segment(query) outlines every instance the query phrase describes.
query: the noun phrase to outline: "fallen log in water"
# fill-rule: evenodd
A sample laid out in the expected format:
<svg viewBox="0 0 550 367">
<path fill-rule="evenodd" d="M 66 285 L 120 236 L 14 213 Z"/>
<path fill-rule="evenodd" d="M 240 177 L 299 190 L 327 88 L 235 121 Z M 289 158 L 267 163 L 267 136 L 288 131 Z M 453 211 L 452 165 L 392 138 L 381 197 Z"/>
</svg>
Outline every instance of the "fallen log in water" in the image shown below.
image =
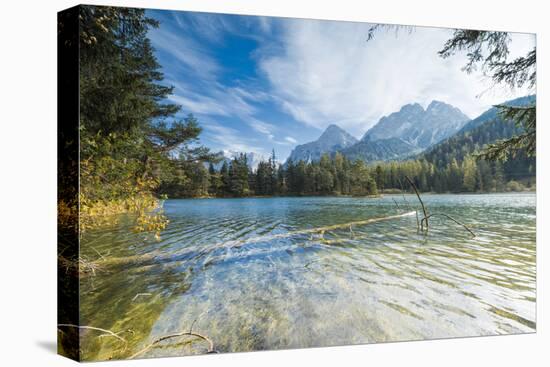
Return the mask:
<svg viewBox="0 0 550 367">
<path fill-rule="evenodd" d="M 241 246 L 246 244 L 255 243 L 277 239 L 291 238 L 295 236 L 304 235 L 323 234 L 327 231 L 342 229 L 348 229 L 354 226 L 360 226 L 415 215 L 416 211 L 412 211 L 391 216 L 372 218 L 360 221 L 356 221 L 326 226 L 286 232 L 284 233 L 260 236 L 249 238 L 220 242 L 203 249 L 204 252 L 209 252 L 212 248 Z M 130 265 L 140 265 L 140 266 L 163 262 L 174 261 L 187 257 L 190 253 L 188 249 L 184 249 L 173 253 L 166 253 L 159 250 L 146 254 L 122 257 L 113 257 L 97 260 L 97 264 L 103 269 L 106 267 L 112 267 Z"/>
</svg>

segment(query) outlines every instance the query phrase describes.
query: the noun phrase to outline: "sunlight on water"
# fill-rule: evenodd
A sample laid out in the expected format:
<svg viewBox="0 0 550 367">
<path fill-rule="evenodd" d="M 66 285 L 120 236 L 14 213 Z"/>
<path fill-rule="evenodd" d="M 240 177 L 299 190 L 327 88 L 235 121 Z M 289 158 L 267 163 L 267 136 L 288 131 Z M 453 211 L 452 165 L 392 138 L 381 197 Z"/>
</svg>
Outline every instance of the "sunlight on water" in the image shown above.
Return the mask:
<svg viewBox="0 0 550 367">
<path fill-rule="evenodd" d="M 351 344 L 531 332 L 535 331 L 535 237 L 535 194 L 493 194 L 489 195 L 425 195 L 424 200 L 431 213 L 443 212 L 461 220 L 478 233 L 476 238 L 454 223 L 434 217 L 430 222 L 429 236 L 418 234 L 415 215 L 377 223 L 326 232 L 323 237 L 308 234 L 279 238 L 271 237 L 291 231 L 394 215 L 408 210 L 402 196 L 386 196 L 380 199 L 344 198 L 283 198 L 170 200 L 165 203 L 165 211 L 171 222 L 159 242 L 149 235 L 131 233 L 126 225 L 87 234 L 81 245 L 82 254 L 89 258 L 129 258 L 138 254 L 150 254 L 150 261 L 138 264 L 131 262 L 104 268 L 94 276 L 81 279 L 81 323 L 120 332 L 129 342 L 123 351 L 117 339 L 83 333 L 84 359 L 126 358 L 160 336 L 190 329 L 209 336 L 218 352 L 228 352 Z M 206 353 L 208 345 L 200 339 L 186 337 L 167 341 L 150 350 L 141 357 Z M 418 204 L 415 196 L 406 195 L 411 206 Z M 398 210 L 393 199 L 402 207 Z"/>
</svg>

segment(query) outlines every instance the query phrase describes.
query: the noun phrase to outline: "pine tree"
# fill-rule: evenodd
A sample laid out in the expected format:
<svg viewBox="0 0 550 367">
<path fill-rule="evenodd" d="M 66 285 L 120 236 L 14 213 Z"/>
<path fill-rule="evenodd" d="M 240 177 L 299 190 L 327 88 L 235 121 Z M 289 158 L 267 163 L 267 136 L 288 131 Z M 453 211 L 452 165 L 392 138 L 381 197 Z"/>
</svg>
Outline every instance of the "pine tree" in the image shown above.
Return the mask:
<svg viewBox="0 0 550 367">
<path fill-rule="evenodd" d="M 453 37 L 446 42 L 439 55 L 445 58 L 463 50 L 467 51 L 467 63 L 463 69 L 470 73 L 480 64 L 485 74 L 492 78 L 495 84 L 504 84 L 513 89 L 525 86 L 534 92 L 536 83 L 536 45 L 524 55 L 508 61 L 510 37 L 509 33 L 505 32 L 462 30 L 455 30 Z M 519 152 L 524 151 L 531 157 L 536 155 L 536 103 L 526 106 L 496 105 L 503 120 L 512 120 L 524 129 L 522 133 L 511 138 L 491 144 L 481 152 L 480 157 L 490 160 L 501 160 L 505 161 L 510 157 L 515 157 Z"/>
<path fill-rule="evenodd" d="M 499 192 L 505 191 L 504 190 L 504 174 L 503 170 L 502 163 L 498 161 L 494 162 L 494 166 L 493 171 L 494 169 L 493 178 L 493 190 Z"/>
<path fill-rule="evenodd" d="M 270 169 L 269 174 L 270 172 L 270 195 L 272 195 L 276 194 L 277 190 L 277 161 L 275 151 L 273 148 L 269 163 Z"/>
<path fill-rule="evenodd" d="M 224 161 L 220 170 L 221 179 L 222 185 L 222 196 L 227 196 L 231 194 L 231 176 L 230 172 L 229 165 L 226 161 Z"/>
<path fill-rule="evenodd" d="M 463 189 L 468 192 L 472 192 L 476 190 L 476 185 L 477 167 L 475 161 L 472 157 L 468 156 L 464 160 L 462 164 L 463 176 Z"/>
<path fill-rule="evenodd" d="M 377 165 L 376 168 L 375 178 L 378 189 L 382 190 L 383 191 L 384 190 L 385 182 L 385 178 L 384 171 L 381 165 Z"/>
</svg>

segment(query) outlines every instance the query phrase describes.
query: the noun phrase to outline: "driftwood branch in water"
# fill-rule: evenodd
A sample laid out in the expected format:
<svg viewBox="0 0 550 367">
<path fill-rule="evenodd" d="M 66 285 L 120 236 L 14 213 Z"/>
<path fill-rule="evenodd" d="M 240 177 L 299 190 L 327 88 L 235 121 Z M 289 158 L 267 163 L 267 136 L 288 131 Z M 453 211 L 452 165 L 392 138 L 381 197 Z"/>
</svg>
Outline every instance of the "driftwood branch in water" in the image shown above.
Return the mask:
<svg viewBox="0 0 550 367">
<path fill-rule="evenodd" d="M 436 216 L 442 216 L 447 218 L 459 225 L 463 227 L 474 237 L 476 237 L 476 235 L 468 226 L 452 217 L 449 215 L 442 213 L 438 213 L 428 214 L 425 206 L 423 202 L 416 186 L 412 180 L 407 176 L 405 177 L 413 189 L 421 205 L 423 210 L 424 216 L 420 221 L 420 228 L 423 232 L 424 228 L 424 223 L 426 227 L 426 231 L 428 231 L 429 225 L 429 218 Z M 417 227 L 418 225 L 418 212 L 417 214 Z"/>
<path fill-rule="evenodd" d="M 324 238 L 323 234 L 327 231 L 342 229 L 349 229 L 350 226 L 360 226 L 415 215 L 415 211 L 412 211 L 391 216 L 372 218 L 360 221 L 356 221 L 320 227 L 291 231 L 284 233 L 254 237 L 245 239 L 225 241 L 211 245 L 214 248 L 225 246 L 239 246 L 247 244 L 278 239 L 289 238 L 300 235 L 310 235 L 310 239 L 314 239 L 313 234 L 319 234 L 321 239 Z M 181 251 L 173 253 L 164 253 L 161 251 L 154 251 L 148 254 L 111 258 L 99 261 L 102 267 L 113 266 L 122 266 L 130 264 L 138 265 L 145 265 L 163 262 L 168 262 L 177 260 L 181 255 L 185 255 L 187 250 L 185 249 Z M 204 251 L 209 250 L 205 247 Z"/>
<path fill-rule="evenodd" d="M 413 189 L 421 205 L 423 210 L 424 218 L 423 220 L 426 219 L 426 231 L 428 231 L 429 224 L 428 221 L 428 214 L 425 206 L 421 198 L 417 188 L 413 181 L 407 176 L 405 176 L 405 177 Z M 421 221 L 421 228 L 423 231 L 423 221 Z"/>
<path fill-rule="evenodd" d="M 214 344 L 211 339 L 204 335 L 196 332 L 190 331 L 184 331 L 186 332 L 181 332 L 173 334 L 163 336 L 158 338 L 136 353 L 129 357 L 129 359 L 133 359 L 144 353 L 153 347 L 157 344 L 165 340 L 172 338 L 184 336 L 193 336 L 201 339 L 205 341 L 209 344 L 207 353 L 218 353 L 214 348 Z"/>
<path fill-rule="evenodd" d="M 397 202 L 393 197 L 392 199 L 397 209 L 399 210 L 400 208 Z"/>
<path fill-rule="evenodd" d="M 165 340 L 172 338 L 184 336 L 191 336 L 202 339 L 208 343 L 208 353 L 218 353 L 214 348 L 214 344 L 212 340 L 205 335 L 192 331 L 193 326 L 196 320 L 193 322 L 189 331 L 181 332 L 160 337 L 149 344 L 144 348 L 130 356 L 129 359 L 133 359 L 147 351 L 157 344 Z M 111 336 L 127 344 L 127 340 L 123 338 L 118 335 L 123 332 L 116 333 L 110 330 L 105 329 L 92 326 L 84 326 L 73 324 L 57 324 L 58 328 L 62 328 L 66 327 L 70 328 L 83 329 L 98 331 L 105 333 L 99 336 Z"/>
<path fill-rule="evenodd" d="M 474 237 L 476 237 L 476 235 L 468 226 L 452 217 L 446 214 L 442 213 L 433 213 L 422 219 L 422 223 L 424 221 L 426 221 L 427 224 L 428 219 L 434 216 L 442 216 L 447 218 L 459 225 L 463 227 Z"/>
<path fill-rule="evenodd" d="M 127 343 L 126 339 L 122 338 L 118 334 L 113 332 L 109 330 L 91 326 L 83 326 L 72 324 L 58 324 L 58 328 L 63 327 L 75 328 L 80 329 L 85 329 L 99 331 L 105 333 L 102 335 L 106 335 L 111 336 L 125 343 Z"/>
</svg>

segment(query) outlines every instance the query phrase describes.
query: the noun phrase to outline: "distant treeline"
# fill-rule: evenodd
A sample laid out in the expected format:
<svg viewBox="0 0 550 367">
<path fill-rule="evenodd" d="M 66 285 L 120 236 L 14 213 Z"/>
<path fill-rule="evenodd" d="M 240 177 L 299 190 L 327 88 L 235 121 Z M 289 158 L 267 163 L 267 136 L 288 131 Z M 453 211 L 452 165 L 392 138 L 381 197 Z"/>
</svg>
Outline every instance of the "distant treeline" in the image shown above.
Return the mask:
<svg viewBox="0 0 550 367">
<path fill-rule="evenodd" d="M 332 159 L 327 155 L 323 156 L 319 162 L 307 163 L 301 161 L 296 164 L 289 162 L 285 166 L 277 164 L 274 151 L 269 160 L 260 162 L 255 170 L 250 168 L 245 154 L 238 155 L 229 162 L 224 161 L 220 168 L 216 169 L 212 163 L 208 167 L 201 163 L 195 163 L 193 168 L 186 172 L 193 172 L 189 180 L 175 180 L 161 185 L 160 192 L 171 197 L 198 197 L 202 196 L 229 197 L 286 195 L 331 195 L 335 194 L 350 195 L 374 195 L 378 193 L 376 183 L 368 168 L 363 161 L 351 162 L 339 153 Z"/>
<path fill-rule="evenodd" d="M 375 195 L 381 191 L 410 190 L 404 176 L 412 177 L 421 192 L 491 192 L 518 191 L 534 188 L 534 163 L 526 166 L 525 160 L 520 159 L 503 163 L 478 160 L 469 154 L 460 162 L 454 158 L 440 166 L 424 159 L 390 162 L 368 165 L 360 160 L 352 161 L 338 152 L 332 157 L 325 153 L 318 162 L 288 161 L 285 165 L 277 164 L 274 152 L 269 160 L 260 162 L 255 170 L 250 168 L 245 154 L 240 154 L 229 162 L 225 161 L 218 170 L 213 163 L 208 166 L 200 162 L 194 163 L 185 170 L 187 176 L 182 180 L 175 175 L 171 181 L 161 184 L 159 193 L 172 197 L 232 197 L 290 195 L 354 195 L 358 196 Z"/>
</svg>

